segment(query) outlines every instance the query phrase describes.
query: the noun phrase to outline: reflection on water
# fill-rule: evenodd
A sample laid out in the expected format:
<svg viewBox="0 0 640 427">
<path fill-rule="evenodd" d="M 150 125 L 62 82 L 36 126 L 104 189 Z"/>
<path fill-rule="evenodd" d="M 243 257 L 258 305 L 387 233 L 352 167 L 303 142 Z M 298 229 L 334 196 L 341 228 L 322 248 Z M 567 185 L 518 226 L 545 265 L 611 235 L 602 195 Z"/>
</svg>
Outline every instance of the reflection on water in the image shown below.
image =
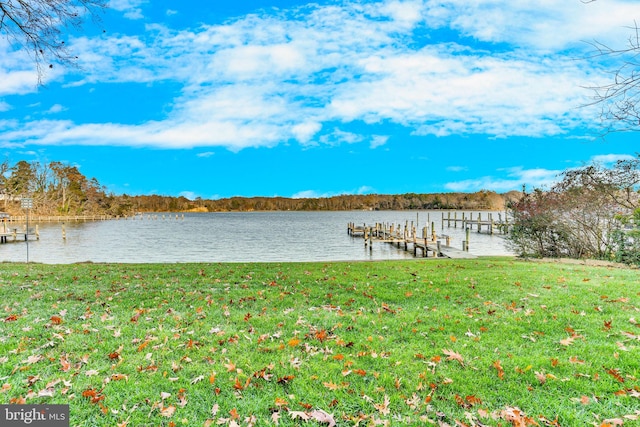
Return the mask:
<svg viewBox="0 0 640 427">
<path fill-rule="evenodd" d="M 61 223 L 39 223 L 40 240 L 29 242 L 29 261 L 45 263 L 104 262 L 139 263 L 162 262 L 250 262 L 376 260 L 412 258 L 412 254 L 389 244 L 375 243 L 372 251 L 365 247 L 362 239 L 350 237 L 347 233 L 347 223 L 352 222 L 359 224 L 391 223 L 404 225 L 405 221 L 417 223 L 419 229 L 433 222 L 437 233 L 451 235 L 452 246 L 460 248 L 465 237 L 462 228 L 441 228 L 441 212 L 429 211 L 349 211 L 345 212 L 279 212 L 217 213 L 176 214 L 159 214 L 136 219 L 89 222 L 68 222 L 64 224 L 67 239 L 63 239 L 63 227 Z M 501 236 L 482 234 L 473 231 L 470 240 L 470 252 L 479 255 L 510 255 Z M 26 243 L 0 244 L 0 261 L 26 261 Z"/>
</svg>

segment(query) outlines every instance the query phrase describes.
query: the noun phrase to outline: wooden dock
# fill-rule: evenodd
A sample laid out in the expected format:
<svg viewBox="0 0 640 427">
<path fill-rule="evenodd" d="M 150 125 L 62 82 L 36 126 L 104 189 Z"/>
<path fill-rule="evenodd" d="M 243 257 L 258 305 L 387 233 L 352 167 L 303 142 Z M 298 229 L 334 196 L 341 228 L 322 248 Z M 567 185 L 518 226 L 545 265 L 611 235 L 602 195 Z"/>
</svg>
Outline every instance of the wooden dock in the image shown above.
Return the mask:
<svg viewBox="0 0 640 427">
<path fill-rule="evenodd" d="M 12 216 L 0 211 L 0 244 L 24 241 L 28 241 L 32 235 L 36 240 L 40 240 L 39 223 L 44 222 L 57 222 L 61 223 L 63 240 L 66 240 L 66 223 L 71 222 L 102 221 L 123 219 L 140 220 L 146 219 L 142 213 L 137 213 L 132 216 L 87 215 L 51 216 L 39 216 L 29 215 L 29 221 L 36 224 L 34 228 L 30 227 L 28 233 L 26 230 L 27 216 Z M 151 220 L 166 219 L 185 220 L 184 214 L 167 214 L 147 214 L 147 219 Z M 22 223 L 20 231 L 16 223 Z"/>
<path fill-rule="evenodd" d="M 492 212 L 488 212 L 485 218 L 482 217 L 482 213 L 478 213 L 474 220 L 474 213 L 469 213 L 461 212 L 461 217 L 458 219 L 458 212 L 453 212 L 453 218 L 452 216 L 452 212 L 447 212 L 446 218 L 444 212 L 442 212 L 441 224 L 443 229 L 446 222 L 447 228 L 451 228 L 452 222 L 454 228 L 457 228 L 459 223 L 462 229 L 468 229 L 473 230 L 474 226 L 477 232 L 485 232 L 489 234 L 499 233 L 503 234 L 507 234 L 511 225 L 505 212 L 503 219 L 503 213 L 496 213 L 497 219 L 495 219 Z"/>
<path fill-rule="evenodd" d="M 19 232 L 17 228 L 13 228 L 15 229 L 9 230 L 0 231 L 0 243 L 6 243 L 23 241 L 27 241 L 29 238 L 29 236 L 36 236 L 36 238 L 39 238 L 38 234 L 33 230 L 29 230 L 29 232 L 25 231 L 20 231 Z"/>
<path fill-rule="evenodd" d="M 432 222 L 430 233 L 427 226 L 422 228 L 420 235 L 414 225 L 407 222 L 404 227 L 399 225 L 377 223 L 371 226 L 366 225 L 358 226 L 353 223 L 348 223 L 348 234 L 353 237 L 362 237 L 364 241 L 365 246 L 372 250 L 374 242 L 385 243 L 394 245 L 407 251 L 413 251 L 414 257 L 419 254 L 423 257 L 431 256 L 435 258 L 442 257 L 457 259 L 470 259 L 478 257 L 465 250 L 456 249 L 452 247 L 450 237 L 446 235 L 437 236 Z M 467 240 L 463 243 L 463 247 L 468 249 Z"/>
<path fill-rule="evenodd" d="M 91 222 L 115 220 L 141 220 L 146 219 L 150 220 L 167 219 L 185 219 L 184 213 L 164 213 L 160 214 L 154 213 L 137 213 L 132 215 L 118 215 L 114 216 L 110 215 L 59 215 L 55 216 L 43 215 L 30 215 L 29 221 L 33 223 L 43 223 L 56 222 L 60 223 L 83 222 Z M 0 218 L 3 222 L 12 223 L 26 223 L 26 215 L 7 215 Z"/>
<path fill-rule="evenodd" d="M 99 221 L 103 221 L 115 219 L 119 219 L 119 216 L 101 215 L 58 215 L 54 216 L 48 215 L 32 215 L 29 216 L 29 221 L 33 223 L 56 222 L 78 222 Z M 13 223 L 26 223 L 26 215 L 7 215 L 3 220 L 4 222 Z"/>
<path fill-rule="evenodd" d="M 366 246 L 371 250 L 374 242 L 393 244 L 408 251 L 412 249 L 414 256 L 433 257 L 444 257 L 460 259 L 478 257 L 468 252 L 470 236 L 470 232 L 474 230 L 479 233 L 496 234 L 494 233 L 507 234 L 511 226 L 506 212 L 484 212 L 478 212 L 476 216 L 471 212 L 443 211 L 440 226 L 443 232 L 445 226 L 463 229 L 467 237 L 462 242 L 461 250 L 452 246 L 450 236 L 443 234 L 437 235 L 433 221 L 430 227 L 423 227 L 419 233 L 413 222 L 405 222 L 404 226 L 397 224 L 386 224 L 364 225 L 358 226 L 353 223 L 348 224 L 348 233 L 354 237 L 363 237 Z"/>
<path fill-rule="evenodd" d="M 10 222 L 12 217 L 8 214 L 0 211 L 0 244 L 22 241 L 28 241 L 30 236 L 35 236 L 38 240 L 39 238 L 38 226 L 34 229 L 27 227 L 28 223 L 27 221 L 20 232 L 18 227 L 9 227 L 8 223 Z"/>
</svg>

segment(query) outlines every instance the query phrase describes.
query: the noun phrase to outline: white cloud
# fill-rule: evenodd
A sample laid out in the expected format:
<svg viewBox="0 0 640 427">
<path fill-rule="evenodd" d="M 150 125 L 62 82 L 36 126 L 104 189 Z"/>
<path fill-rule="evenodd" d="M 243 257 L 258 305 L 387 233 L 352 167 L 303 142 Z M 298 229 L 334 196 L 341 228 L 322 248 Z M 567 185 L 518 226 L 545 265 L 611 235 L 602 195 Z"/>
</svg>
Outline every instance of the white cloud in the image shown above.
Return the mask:
<svg viewBox="0 0 640 427">
<path fill-rule="evenodd" d="M 358 188 L 354 191 L 332 192 L 319 192 L 315 190 L 305 190 L 297 192 L 290 197 L 292 198 L 327 198 L 334 197 L 339 195 L 348 194 L 368 194 L 376 192 L 372 187 L 364 185 Z"/>
<path fill-rule="evenodd" d="M 141 9 L 132 9 L 127 11 L 122 15 L 126 18 L 132 20 L 139 20 L 144 18 L 144 16 Z"/>
<path fill-rule="evenodd" d="M 577 76 L 582 73 L 576 66 L 563 59 L 553 62 L 510 54 L 490 57 L 479 53 L 459 55 L 449 47 L 429 47 L 413 53 L 396 56 L 369 58 L 365 66 L 372 76 L 366 81 L 343 85 L 331 101 L 332 112 L 339 118 L 377 122 L 389 119 L 415 128 L 418 135 L 448 135 L 454 133 L 484 133 L 499 136 L 519 135 L 536 136 L 560 134 L 579 123 L 585 111 L 573 107 L 586 103 L 585 92 L 576 86 L 569 75 Z"/>
<path fill-rule="evenodd" d="M 146 1 L 142 0 L 110 0 L 108 7 L 113 10 L 122 11 L 133 8 L 138 7 Z"/>
<path fill-rule="evenodd" d="M 33 92 L 36 90 L 37 84 L 37 78 L 34 70 L 16 71 L 8 71 L 0 69 L 0 95 L 17 94 L 23 94 Z"/>
<path fill-rule="evenodd" d="M 638 157 L 632 155 L 626 154 L 604 154 L 602 155 L 597 155 L 592 157 L 591 161 L 595 163 L 602 164 L 609 166 L 614 165 L 617 161 L 626 160 L 633 160 Z"/>
<path fill-rule="evenodd" d="M 495 0 L 479 1 L 457 0 L 445 0 L 437 2 L 425 2 L 427 19 L 432 25 L 451 28 L 459 31 L 464 35 L 488 42 L 507 43 L 529 48 L 549 50 L 563 49 L 569 45 L 597 39 L 606 42 L 619 42 L 627 39 L 629 31 L 623 28 L 633 24 L 633 18 L 640 16 L 640 4 L 624 0 L 596 1 L 586 4 L 578 0 L 559 1 L 555 0 L 539 0 L 534 2 L 527 0 Z"/>
<path fill-rule="evenodd" d="M 373 187 L 367 186 L 365 186 L 367 185 L 359 187 L 356 191 L 355 194 L 360 194 L 360 195 L 364 194 L 368 194 L 375 193 L 375 189 Z M 347 193 L 345 194 L 350 194 L 348 193 Z"/>
<path fill-rule="evenodd" d="M 52 114 L 54 114 L 68 110 L 67 109 L 67 108 L 60 104 L 54 104 L 48 111 L 47 109 L 47 113 Z"/>
<path fill-rule="evenodd" d="M 306 143 L 310 141 L 316 133 L 317 134 L 321 129 L 323 124 L 313 121 L 305 121 L 297 124 L 292 127 L 292 133 L 295 139 L 302 143 Z"/>
<path fill-rule="evenodd" d="M 383 2 L 378 10 L 380 14 L 385 17 L 389 17 L 395 23 L 404 28 L 411 29 L 421 21 L 423 17 L 423 1 L 397 1 L 393 0 L 391 1 Z"/>
<path fill-rule="evenodd" d="M 338 144 L 364 141 L 364 135 L 347 130 L 349 122 L 400 124 L 417 135 L 488 134 L 496 137 L 521 136 L 537 137 L 566 134 L 572 129 L 590 126 L 598 112 L 574 107 L 585 104 L 588 93 L 581 87 L 604 78 L 592 64 L 574 60 L 581 52 L 566 49 L 586 46 L 580 40 L 626 40 L 624 25 L 630 24 L 629 17 L 640 16 L 640 4 L 616 0 L 584 4 L 579 1 L 473 0 L 384 0 L 374 3 L 345 3 L 250 15 L 221 24 L 179 31 L 151 23 L 144 34 L 71 39 L 84 74 L 65 76 L 65 85 L 76 86 L 97 82 L 147 84 L 166 80 L 182 85 L 181 94 L 173 100 L 164 119 L 135 125 L 112 123 L 76 124 L 69 122 L 24 122 L 0 135 L 0 145 L 25 139 L 40 144 L 97 144 L 171 147 L 224 146 L 236 151 L 248 146 L 273 146 L 293 139 L 303 144 Z M 35 75 L 11 58 L 0 55 L 0 94 L 20 94 L 35 90 Z M 110 8 L 140 18 L 142 0 L 110 0 Z M 459 32 L 459 39 L 444 42 L 429 37 L 434 28 Z M 387 141 L 375 135 L 370 142 L 372 149 Z M 324 128 L 334 128 L 336 121 L 345 124 L 340 130 L 321 132 Z M 468 38 L 499 45 L 478 46 Z"/>
<path fill-rule="evenodd" d="M 374 135 L 371 137 L 370 148 L 373 149 L 385 145 L 388 141 L 390 136 Z"/>
<path fill-rule="evenodd" d="M 0 96 L 9 95 L 18 95 L 35 92 L 38 84 L 36 66 L 24 52 L 12 50 L 6 39 L 3 36 L 0 40 Z"/>
<path fill-rule="evenodd" d="M 324 144 L 331 145 L 339 145 L 343 143 L 351 144 L 363 141 L 364 140 L 364 136 L 351 132 L 344 131 L 336 128 L 331 131 L 331 133 L 325 134 L 319 137 L 320 142 Z"/>
<path fill-rule="evenodd" d="M 199 153 L 198 152 L 197 157 L 206 158 L 210 157 L 216 154 L 215 153 L 210 151 L 209 151 L 205 152 Z"/>
<path fill-rule="evenodd" d="M 183 191 L 179 193 L 179 197 L 180 196 L 184 197 L 192 201 L 198 198 L 200 196 L 196 193 L 191 191 Z"/>
<path fill-rule="evenodd" d="M 292 195 L 291 198 L 296 199 L 314 198 L 331 197 L 329 196 L 320 194 L 314 190 L 303 190 Z"/>
<path fill-rule="evenodd" d="M 8 111 L 12 108 L 11 105 L 3 101 L 0 101 L 0 112 L 4 112 Z"/>
<path fill-rule="evenodd" d="M 468 167 L 464 166 L 450 166 L 446 168 L 447 171 L 456 172 L 460 172 L 467 171 L 468 169 Z"/>
<path fill-rule="evenodd" d="M 558 175 L 563 172 L 560 170 L 551 170 L 542 168 L 528 169 L 524 169 L 520 167 L 515 167 L 513 168 L 507 169 L 508 175 L 516 178 L 526 184 L 530 184 L 539 187 L 549 186 L 558 181 Z"/>
<path fill-rule="evenodd" d="M 451 182 L 444 184 L 447 190 L 459 192 L 469 192 L 489 189 L 498 192 L 505 192 L 513 190 L 521 190 L 524 184 L 528 189 L 537 188 L 549 188 L 558 181 L 558 175 L 563 171 L 539 168 L 531 169 L 524 169 L 520 167 L 514 167 L 506 170 L 506 178 L 497 178 L 492 176 L 488 176 L 477 178 Z"/>
<path fill-rule="evenodd" d="M 139 6 L 145 3 L 145 0 L 109 0 L 109 8 L 119 11 L 124 12 L 123 15 L 126 19 L 136 20 L 144 18 L 142 11 Z"/>
</svg>

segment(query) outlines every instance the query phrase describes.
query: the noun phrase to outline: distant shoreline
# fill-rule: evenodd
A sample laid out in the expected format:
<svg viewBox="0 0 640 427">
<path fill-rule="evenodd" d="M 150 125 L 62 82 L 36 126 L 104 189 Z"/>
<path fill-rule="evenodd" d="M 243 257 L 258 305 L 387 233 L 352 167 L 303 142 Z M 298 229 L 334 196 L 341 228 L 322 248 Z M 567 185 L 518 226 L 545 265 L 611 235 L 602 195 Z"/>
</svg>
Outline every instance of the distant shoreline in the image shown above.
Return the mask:
<svg viewBox="0 0 640 427">
<path fill-rule="evenodd" d="M 279 211 L 409 211 L 414 210 L 503 211 L 510 203 L 519 199 L 523 193 L 516 191 L 501 194 L 488 190 L 472 193 L 425 193 L 346 195 L 340 195 L 323 198 L 252 197 L 235 197 L 216 199 L 199 199 L 191 200 L 184 197 L 149 195 L 132 196 L 124 195 L 111 197 L 109 203 L 101 209 L 75 209 L 71 215 L 61 214 L 58 206 L 34 196 L 30 215 L 44 217 L 109 216 L 113 218 L 128 217 L 138 213 L 239 212 L 264 211 L 268 212 Z M 18 197 L 10 200 L 5 200 L 3 210 L 12 216 L 24 216 L 25 212 Z"/>
<path fill-rule="evenodd" d="M 30 214 L 29 219 L 30 222 L 63 222 L 68 221 L 72 222 L 89 221 L 120 220 L 125 220 L 146 215 L 153 215 L 182 214 L 189 213 L 193 214 L 202 213 L 231 213 L 235 212 L 240 213 L 263 212 L 333 212 L 364 211 L 366 212 L 381 211 L 391 212 L 389 211 L 408 212 L 414 211 L 459 212 L 476 212 L 480 211 L 485 212 L 503 212 L 504 209 L 493 208 L 467 209 L 446 208 L 432 209 L 412 208 L 414 209 L 355 209 L 333 210 L 297 210 L 275 209 L 269 210 L 265 209 L 259 210 L 221 210 L 211 211 L 204 207 L 200 207 L 187 210 L 163 211 L 152 211 L 136 212 L 135 214 L 127 215 L 46 215 Z M 9 223 L 18 222 L 25 222 L 26 218 L 24 213 L 19 215 L 10 215 L 5 218 L 0 219 L 0 224 L 4 221 Z"/>
</svg>

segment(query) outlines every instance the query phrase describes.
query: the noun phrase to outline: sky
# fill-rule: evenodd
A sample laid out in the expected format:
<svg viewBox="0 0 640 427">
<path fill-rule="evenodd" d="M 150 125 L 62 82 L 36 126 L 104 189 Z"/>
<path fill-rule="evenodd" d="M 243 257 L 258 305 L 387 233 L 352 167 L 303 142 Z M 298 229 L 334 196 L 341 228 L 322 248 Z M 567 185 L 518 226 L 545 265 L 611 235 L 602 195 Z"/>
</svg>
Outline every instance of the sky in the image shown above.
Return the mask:
<svg viewBox="0 0 640 427">
<path fill-rule="evenodd" d="M 264 0 L 228 1 L 111 0 L 97 22 L 88 17 L 81 31 L 68 33 L 65 43 L 78 60 L 77 68 L 54 64 L 39 86 L 35 65 L 24 51 L 0 37 L 0 158 L 14 162 L 66 162 L 116 194 L 184 196 L 190 198 L 216 199 L 236 196 L 327 197 L 343 194 L 384 194 L 495 191 L 548 188 L 562 171 L 595 162 L 606 165 L 639 153 L 638 133 L 618 132 L 602 136 L 599 106 L 589 106 L 595 93 L 590 89 L 610 82 L 617 63 L 594 55 L 594 41 L 616 48 L 626 48 L 635 20 L 640 19 L 640 2 L 617 0 L 380 0 L 340 1 Z"/>
</svg>

